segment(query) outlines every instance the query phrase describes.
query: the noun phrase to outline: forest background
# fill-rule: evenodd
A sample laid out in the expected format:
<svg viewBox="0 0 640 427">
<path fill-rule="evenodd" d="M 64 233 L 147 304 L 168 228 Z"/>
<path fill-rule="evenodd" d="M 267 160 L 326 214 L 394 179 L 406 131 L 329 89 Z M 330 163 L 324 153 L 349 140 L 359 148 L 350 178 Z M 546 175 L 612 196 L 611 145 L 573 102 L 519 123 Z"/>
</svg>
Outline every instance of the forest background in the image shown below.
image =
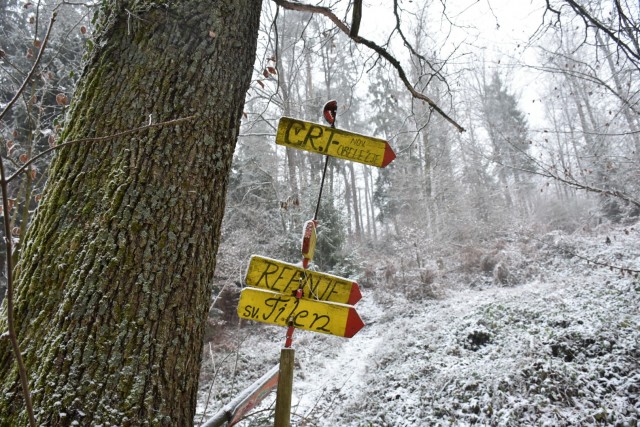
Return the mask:
<svg viewBox="0 0 640 427">
<path fill-rule="evenodd" d="M 416 91 L 426 94 L 467 130 L 461 133 L 427 103 L 411 96 L 394 68 L 371 51 L 355 44 L 322 15 L 282 9 L 267 1 L 263 8 L 257 56 L 230 175 L 220 248 L 217 262 L 206 342 L 226 346 L 238 322 L 235 310 L 248 259 L 252 253 L 297 262 L 302 224 L 313 216 L 323 165 L 322 157 L 274 145 L 275 127 L 281 115 L 320 122 L 322 105 L 331 98 L 338 101 L 337 127 L 388 139 L 398 158 L 384 170 L 332 159 L 320 211 L 315 269 L 356 279 L 364 288 L 380 286 L 416 299 L 440 298 L 451 283 L 442 277 L 453 274 L 457 283 L 516 285 L 530 278 L 526 255 L 504 249 L 519 242 L 540 240 L 551 231 L 570 233 L 615 225 L 632 231 L 640 213 L 639 61 L 637 4 L 570 1 L 532 5 L 528 23 L 515 34 L 498 6 L 487 3 L 445 7 L 439 2 L 393 2 L 393 6 L 373 4 L 365 8 L 363 29 L 399 59 Z M 3 155 L 11 172 L 55 145 L 82 65 L 85 45 L 91 46 L 92 19 L 98 3 L 63 3 L 55 6 L 58 13 L 40 69 L 1 124 Z M 54 6 L 43 3 L 2 1 L 1 90 L 3 109 L 16 92 L 37 58 Z M 47 178 L 50 156 L 41 156 L 10 188 L 10 228 L 16 257 Z M 601 263 L 604 268 L 615 268 L 623 274 L 637 274 L 622 257 L 617 264 Z M 488 45 L 486 24 L 502 38 L 501 46 Z M 335 4 L 334 13 L 348 21 L 349 6 Z M 584 252 L 577 258 L 597 264 L 601 261 Z"/>
</svg>

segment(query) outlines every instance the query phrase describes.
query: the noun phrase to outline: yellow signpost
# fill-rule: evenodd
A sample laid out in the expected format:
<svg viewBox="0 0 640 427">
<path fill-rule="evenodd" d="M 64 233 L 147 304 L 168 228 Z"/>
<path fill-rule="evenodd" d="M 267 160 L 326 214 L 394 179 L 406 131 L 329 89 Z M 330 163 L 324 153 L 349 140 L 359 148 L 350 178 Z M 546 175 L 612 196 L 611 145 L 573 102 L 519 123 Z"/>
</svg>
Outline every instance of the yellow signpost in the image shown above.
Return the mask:
<svg viewBox="0 0 640 427">
<path fill-rule="evenodd" d="M 396 158 L 395 153 L 386 140 L 380 139 L 322 125 L 286 117 L 282 117 L 279 122 L 276 138 L 276 144 L 318 153 L 383 168 Z"/>
<path fill-rule="evenodd" d="M 290 320 L 294 327 L 311 331 L 349 338 L 353 337 L 364 325 L 354 307 L 347 305 L 297 298 L 292 295 L 288 295 L 255 288 L 246 288 L 241 291 L 237 312 L 241 318 L 288 327 Z"/>
<path fill-rule="evenodd" d="M 302 298 L 316 300 L 333 302 L 354 305 L 361 299 L 361 293 L 357 283 L 347 279 L 323 273 L 307 270 L 295 265 L 261 256 L 252 255 L 245 278 L 246 286 L 254 287 L 268 290 L 291 296 L 302 286 Z"/>
<path fill-rule="evenodd" d="M 353 305 L 361 299 L 361 294 L 357 283 L 344 278 L 308 270 L 308 264 L 313 260 L 317 238 L 316 230 L 318 213 L 329 157 L 326 157 L 315 214 L 312 220 L 307 221 L 304 226 L 301 251 L 303 258 L 300 266 L 256 255 L 252 255 L 245 278 L 247 287 L 241 291 L 237 311 L 240 318 L 288 327 L 284 348 L 281 352 L 278 387 L 275 415 L 275 425 L 289 427 L 290 420 L 294 351 L 291 347 L 293 334 L 296 328 L 350 338 L 365 326 Z M 280 118 L 276 138 L 277 144 L 379 167 L 386 166 L 397 157 L 387 141 L 334 128 L 338 102 L 333 100 L 326 103 L 323 109 L 323 115 L 331 127 L 286 117 Z"/>
</svg>

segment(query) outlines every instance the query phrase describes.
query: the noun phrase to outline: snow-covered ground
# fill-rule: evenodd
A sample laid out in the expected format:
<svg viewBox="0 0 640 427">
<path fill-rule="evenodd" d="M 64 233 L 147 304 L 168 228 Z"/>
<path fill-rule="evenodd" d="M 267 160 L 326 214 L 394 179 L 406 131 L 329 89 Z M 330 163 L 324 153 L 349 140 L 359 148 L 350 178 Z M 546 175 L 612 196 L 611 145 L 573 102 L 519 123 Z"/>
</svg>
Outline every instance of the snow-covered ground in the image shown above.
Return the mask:
<svg viewBox="0 0 640 427">
<path fill-rule="evenodd" d="M 637 426 L 640 415 L 640 282 L 635 275 L 591 264 L 564 250 L 601 262 L 640 271 L 640 229 L 636 228 L 582 232 L 569 236 L 557 232 L 531 244 L 537 251 L 528 253 L 528 261 L 536 266 L 529 280 L 513 287 L 502 287 L 481 279 L 482 286 L 449 288 L 442 299 L 414 301 L 385 289 L 365 289 L 362 301 L 356 306 L 367 326 L 350 340 L 300 331 L 295 334 L 296 364 L 293 398 L 292 426 L 409 426 L 454 425 L 605 425 Z M 276 364 L 284 338 L 284 328 L 254 325 L 237 330 L 228 349 L 207 352 L 198 412 L 202 413 L 208 396 L 207 412 L 209 417 L 236 393 Z M 239 426 L 272 425 L 274 395 Z"/>
</svg>

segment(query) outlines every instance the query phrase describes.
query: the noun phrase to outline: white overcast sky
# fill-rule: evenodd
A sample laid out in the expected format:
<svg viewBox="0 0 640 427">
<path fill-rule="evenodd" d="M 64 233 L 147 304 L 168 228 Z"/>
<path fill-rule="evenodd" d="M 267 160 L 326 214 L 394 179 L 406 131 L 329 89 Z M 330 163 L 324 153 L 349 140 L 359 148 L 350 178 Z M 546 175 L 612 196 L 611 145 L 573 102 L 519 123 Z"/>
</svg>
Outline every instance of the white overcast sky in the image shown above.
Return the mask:
<svg viewBox="0 0 640 427">
<path fill-rule="evenodd" d="M 545 6 L 544 0 L 430 0 L 428 11 L 434 38 L 447 39 L 446 45 L 442 47 L 441 58 L 447 57 L 446 51 L 456 46 L 459 53 L 472 52 L 472 56 L 464 57 L 463 61 L 469 61 L 468 66 L 476 66 L 479 57 L 483 58 L 488 69 L 497 68 L 508 78 L 513 91 L 520 95 L 520 104 L 531 122 L 541 122 L 543 113 L 539 108 L 541 103 L 532 101 L 537 98 L 536 87 L 540 80 L 539 73 L 512 66 L 514 62 L 535 63 L 536 59 L 535 49 L 528 48 L 526 44 L 542 23 Z M 395 24 L 393 13 L 393 2 L 386 0 L 364 0 L 363 19 L 361 29 L 362 35 L 373 39 L 382 44 Z M 424 0 L 404 0 L 399 4 L 406 9 L 424 6 Z M 443 2 L 446 6 L 448 20 L 443 18 Z M 455 26 L 449 26 L 448 21 L 454 22 Z M 403 22 L 405 33 L 408 29 Z"/>
</svg>

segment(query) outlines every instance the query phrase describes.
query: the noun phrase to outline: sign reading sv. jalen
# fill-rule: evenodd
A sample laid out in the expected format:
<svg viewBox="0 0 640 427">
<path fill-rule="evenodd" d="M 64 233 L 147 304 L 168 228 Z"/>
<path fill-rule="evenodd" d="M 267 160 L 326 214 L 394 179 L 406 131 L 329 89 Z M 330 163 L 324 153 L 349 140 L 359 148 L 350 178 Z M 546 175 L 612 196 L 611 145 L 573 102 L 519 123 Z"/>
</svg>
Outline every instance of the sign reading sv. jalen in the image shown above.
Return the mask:
<svg viewBox="0 0 640 427">
<path fill-rule="evenodd" d="M 354 308 L 348 305 L 297 298 L 292 295 L 288 295 L 255 288 L 246 288 L 241 291 L 239 304 L 237 310 L 239 317 L 246 319 L 283 326 L 290 326 L 311 331 L 349 338 L 353 337 L 365 325 Z"/>
<path fill-rule="evenodd" d="M 322 125 L 286 117 L 282 117 L 279 122 L 276 138 L 276 144 L 327 155 L 347 160 L 383 168 L 393 161 L 397 157 L 387 141 L 380 139 Z"/>
</svg>

